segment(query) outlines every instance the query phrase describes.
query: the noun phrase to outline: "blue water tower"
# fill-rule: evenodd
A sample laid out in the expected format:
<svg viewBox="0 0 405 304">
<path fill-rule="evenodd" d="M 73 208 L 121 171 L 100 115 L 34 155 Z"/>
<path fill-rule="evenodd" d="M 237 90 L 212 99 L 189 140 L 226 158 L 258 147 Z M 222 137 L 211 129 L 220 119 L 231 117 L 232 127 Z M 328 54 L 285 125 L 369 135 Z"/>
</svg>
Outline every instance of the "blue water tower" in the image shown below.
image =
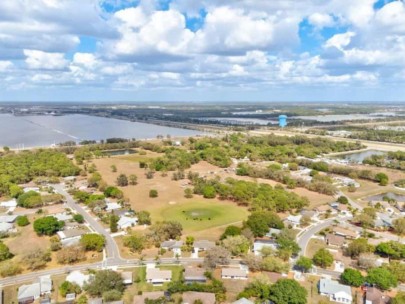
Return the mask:
<svg viewBox="0 0 405 304">
<path fill-rule="evenodd" d="M 279 118 L 279 125 L 282 129 L 283 128 L 287 126 L 287 116 L 285 115 L 280 115 Z"/>
</svg>

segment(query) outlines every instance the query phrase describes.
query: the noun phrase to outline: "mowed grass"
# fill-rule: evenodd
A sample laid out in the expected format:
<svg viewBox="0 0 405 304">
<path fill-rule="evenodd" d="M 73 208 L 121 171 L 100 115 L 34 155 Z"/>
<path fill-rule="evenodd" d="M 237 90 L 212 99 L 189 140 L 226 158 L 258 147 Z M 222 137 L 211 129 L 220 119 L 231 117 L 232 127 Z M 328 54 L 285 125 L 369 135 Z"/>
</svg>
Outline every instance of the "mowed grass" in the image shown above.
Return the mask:
<svg viewBox="0 0 405 304">
<path fill-rule="evenodd" d="M 181 223 L 185 231 L 198 231 L 210 228 L 227 225 L 233 223 L 238 223 L 246 219 L 248 215 L 248 213 L 246 209 L 233 204 L 223 202 L 216 200 L 211 201 L 193 201 L 166 206 L 158 211 L 153 217 L 160 220 L 173 220 Z"/>
</svg>

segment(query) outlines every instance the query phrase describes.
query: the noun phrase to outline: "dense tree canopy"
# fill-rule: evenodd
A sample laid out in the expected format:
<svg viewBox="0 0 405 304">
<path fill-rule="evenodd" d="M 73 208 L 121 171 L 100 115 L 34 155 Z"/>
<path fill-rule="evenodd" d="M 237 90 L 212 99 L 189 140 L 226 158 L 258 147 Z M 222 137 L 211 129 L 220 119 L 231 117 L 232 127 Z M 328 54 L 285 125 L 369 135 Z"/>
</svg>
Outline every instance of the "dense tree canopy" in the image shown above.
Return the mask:
<svg viewBox="0 0 405 304">
<path fill-rule="evenodd" d="M 364 282 L 365 280 L 361 273 L 358 270 L 350 268 L 346 268 L 342 274 L 341 275 L 341 279 L 344 284 L 357 287 L 361 286 Z"/>
<path fill-rule="evenodd" d="M 366 278 L 366 281 L 371 284 L 374 284 L 379 288 L 383 290 L 387 290 L 393 287 L 397 287 L 397 278 L 388 269 L 381 267 L 377 267 L 379 268 L 373 268 L 368 270 L 368 274 Z"/>
<path fill-rule="evenodd" d="M 307 304 L 307 292 L 305 288 L 300 285 L 297 281 L 289 279 L 280 279 L 274 284 L 270 287 L 270 294 L 269 299 L 276 304 Z"/>
<path fill-rule="evenodd" d="M 38 150 L 36 151 L 24 151 L 17 154 L 10 153 L 0 157 L 0 195 L 9 194 L 11 185 L 25 183 L 32 181 L 35 177 L 44 176 L 50 177 L 55 176 L 62 176 L 62 177 L 74 175 L 78 175 L 80 171 L 79 167 L 74 166 L 72 162 L 67 158 L 65 154 L 54 150 Z"/>
<path fill-rule="evenodd" d="M 64 226 L 64 222 L 62 221 L 58 221 L 56 217 L 50 216 L 45 216 L 47 217 L 40 218 L 34 221 L 33 226 L 35 232 L 39 235 L 47 235 L 49 236 L 54 234 L 58 231 Z"/>
<path fill-rule="evenodd" d="M 89 283 L 85 285 L 85 289 L 89 295 L 94 296 L 102 296 L 104 292 L 109 292 L 107 291 L 115 290 L 121 293 L 121 295 L 124 290 L 124 284 L 121 275 L 117 272 L 110 270 L 100 270 L 102 271 L 97 271 L 95 275 L 91 278 Z"/>
</svg>

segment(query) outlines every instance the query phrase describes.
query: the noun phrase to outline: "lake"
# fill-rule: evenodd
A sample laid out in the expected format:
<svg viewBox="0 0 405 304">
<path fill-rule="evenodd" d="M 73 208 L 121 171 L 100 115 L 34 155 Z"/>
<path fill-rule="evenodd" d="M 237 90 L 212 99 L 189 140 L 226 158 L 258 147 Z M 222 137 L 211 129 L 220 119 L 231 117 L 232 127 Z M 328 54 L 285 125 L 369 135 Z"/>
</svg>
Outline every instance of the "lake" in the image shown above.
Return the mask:
<svg viewBox="0 0 405 304">
<path fill-rule="evenodd" d="M 344 159 L 352 163 L 362 163 L 364 159 L 365 159 L 373 155 L 383 155 L 387 153 L 382 151 L 377 150 L 369 149 L 371 150 L 367 150 L 353 153 L 342 154 L 336 157 L 343 159 Z"/>
<path fill-rule="evenodd" d="M 0 114 L 0 146 L 8 146 L 12 148 L 47 146 L 73 140 L 77 142 L 84 140 L 98 140 L 114 137 L 144 139 L 156 138 L 157 135 L 183 136 L 194 136 L 202 133 L 198 131 L 168 127 L 144 123 L 134 122 L 109 118 L 82 115 L 50 116 L 15 116 L 8 114 Z"/>
</svg>

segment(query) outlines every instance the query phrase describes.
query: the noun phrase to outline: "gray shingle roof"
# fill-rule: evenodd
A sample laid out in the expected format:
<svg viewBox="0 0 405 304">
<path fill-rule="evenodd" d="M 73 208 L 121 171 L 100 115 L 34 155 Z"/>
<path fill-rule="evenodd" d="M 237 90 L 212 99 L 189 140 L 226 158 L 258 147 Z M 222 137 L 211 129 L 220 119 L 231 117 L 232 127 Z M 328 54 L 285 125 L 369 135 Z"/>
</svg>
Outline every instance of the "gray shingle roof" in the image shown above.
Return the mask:
<svg viewBox="0 0 405 304">
<path fill-rule="evenodd" d="M 335 281 L 328 279 L 326 279 L 322 278 L 319 283 L 319 289 L 320 293 L 329 294 L 334 294 L 338 292 L 342 292 L 342 291 L 350 295 L 351 295 L 351 289 L 349 286 L 343 285 Z"/>
</svg>

